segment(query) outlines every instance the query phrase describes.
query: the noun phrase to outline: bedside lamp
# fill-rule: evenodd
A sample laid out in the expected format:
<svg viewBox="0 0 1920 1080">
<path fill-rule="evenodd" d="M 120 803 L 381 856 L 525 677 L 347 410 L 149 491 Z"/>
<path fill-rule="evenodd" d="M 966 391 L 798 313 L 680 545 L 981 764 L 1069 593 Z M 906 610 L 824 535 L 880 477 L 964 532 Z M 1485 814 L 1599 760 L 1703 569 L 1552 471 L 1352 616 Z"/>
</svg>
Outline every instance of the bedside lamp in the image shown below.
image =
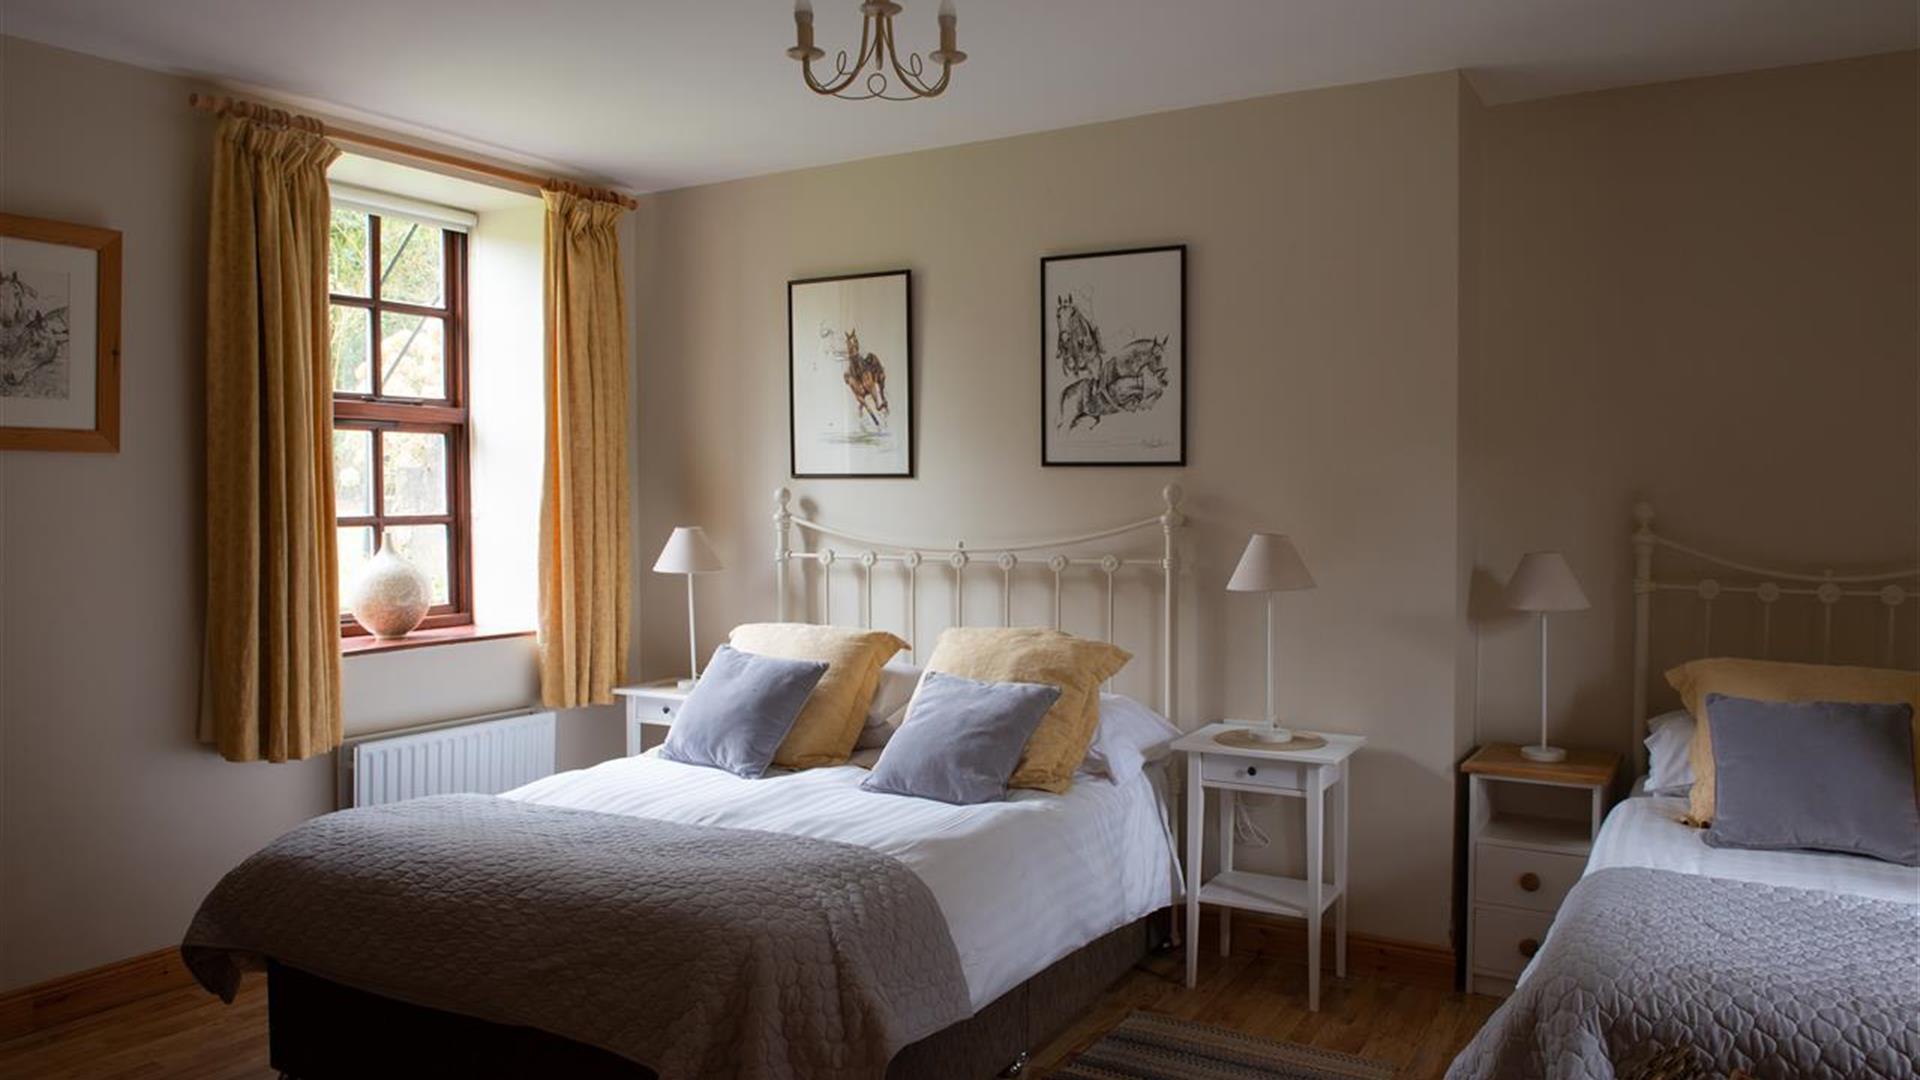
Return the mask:
<svg viewBox="0 0 1920 1080">
<path fill-rule="evenodd" d="M 1278 725 L 1275 701 L 1273 646 L 1276 592 L 1312 589 L 1315 583 L 1294 546 L 1285 535 L 1255 532 L 1251 537 L 1226 587 L 1228 591 L 1267 593 L 1266 645 L 1266 728 L 1259 732 L 1259 737 L 1276 742 L 1290 741 L 1294 733 Z"/>
<path fill-rule="evenodd" d="M 675 527 L 652 568 L 656 573 L 686 574 L 687 582 L 689 645 L 691 678 L 679 680 L 678 686 L 683 689 L 691 688 L 699 678 L 693 583 L 694 575 L 722 570 L 724 566 L 700 526 Z"/>
<path fill-rule="evenodd" d="M 1522 754 L 1532 761 L 1559 762 L 1566 758 L 1566 750 L 1548 744 L 1547 613 L 1577 611 L 1590 608 L 1588 599 L 1563 556 L 1559 552 L 1546 551 L 1524 554 L 1505 589 L 1505 601 L 1511 609 L 1536 613 L 1538 617 L 1540 644 L 1540 712 L 1541 732 L 1539 744 L 1522 747 Z"/>
</svg>

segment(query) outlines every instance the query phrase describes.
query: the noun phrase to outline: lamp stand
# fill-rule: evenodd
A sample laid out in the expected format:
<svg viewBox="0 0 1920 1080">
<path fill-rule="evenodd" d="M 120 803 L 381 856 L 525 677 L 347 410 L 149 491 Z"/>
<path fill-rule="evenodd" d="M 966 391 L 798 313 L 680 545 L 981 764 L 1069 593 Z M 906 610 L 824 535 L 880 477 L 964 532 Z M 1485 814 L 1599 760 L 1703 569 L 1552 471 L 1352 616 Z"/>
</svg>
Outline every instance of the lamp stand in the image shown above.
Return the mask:
<svg viewBox="0 0 1920 1080">
<path fill-rule="evenodd" d="M 689 572 L 686 576 L 687 587 L 689 639 L 690 677 L 678 680 L 677 685 L 679 689 L 691 690 L 697 682 L 699 677 L 696 618 L 694 598 L 694 575 Z"/>
<path fill-rule="evenodd" d="M 1292 740 L 1293 732 L 1279 725 L 1275 702 L 1275 676 L 1273 646 L 1276 615 L 1276 593 L 1269 591 L 1267 595 L 1266 630 L 1266 658 L 1265 713 L 1266 729 L 1263 736 L 1275 742 L 1287 742 Z"/>
<path fill-rule="evenodd" d="M 1566 750 L 1548 744 L 1548 696 L 1547 667 L 1548 647 L 1546 614 L 1542 612 L 1538 615 L 1540 644 L 1540 718 L 1541 730 L 1539 744 L 1521 747 L 1521 754 L 1529 760 L 1546 763 L 1560 762 L 1566 759 Z"/>
</svg>

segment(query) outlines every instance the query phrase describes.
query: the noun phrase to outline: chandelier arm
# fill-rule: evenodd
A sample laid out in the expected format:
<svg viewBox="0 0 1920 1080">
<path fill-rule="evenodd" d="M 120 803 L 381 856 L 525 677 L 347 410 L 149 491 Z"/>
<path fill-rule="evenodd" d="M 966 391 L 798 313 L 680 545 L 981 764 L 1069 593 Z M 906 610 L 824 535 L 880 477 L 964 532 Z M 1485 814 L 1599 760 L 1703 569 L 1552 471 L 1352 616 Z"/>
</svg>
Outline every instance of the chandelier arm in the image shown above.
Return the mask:
<svg viewBox="0 0 1920 1080">
<path fill-rule="evenodd" d="M 945 89 L 951 73 L 951 64 L 943 64 L 941 76 L 937 83 L 929 84 L 924 79 L 924 66 L 920 53 L 908 53 L 908 63 L 903 67 L 897 51 L 889 51 L 889 57 L 897 79 L 915 97 L 935 97 Z M 911 100 L 911 98 L 896 98 L 888 100 Z"/>
<path fill-rule="evenodd" d="M 822 83 L 812 74 L 810 61 L 803 60 L 803 75 L 808 87 L 818 94 L 829 96 L 841 96 L 858 79 L 860 71 L 866 67 L 871 53 L 877 53 L 879 46 L 879 37 L 874 32 L 874 21 L 878 16 L 866 15 L 862 23 L 862 35 L 856 62 L 849 67 L 847 50 L 839 50 L 836 56 L 836 73 L 828 83 Z M 862 100 L 857 97 L 850 100 Z"/>
</svg>

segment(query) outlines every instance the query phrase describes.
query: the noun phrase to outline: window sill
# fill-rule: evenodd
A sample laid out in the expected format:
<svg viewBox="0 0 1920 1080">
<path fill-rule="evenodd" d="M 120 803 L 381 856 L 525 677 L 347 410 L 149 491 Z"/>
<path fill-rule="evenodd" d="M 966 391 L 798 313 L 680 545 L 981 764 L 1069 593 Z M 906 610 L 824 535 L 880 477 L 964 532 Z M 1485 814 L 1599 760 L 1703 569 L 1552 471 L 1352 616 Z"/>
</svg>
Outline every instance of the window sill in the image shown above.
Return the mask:
<svg viewBox="0 0 1920 1080">
<path fill-rule="evenodd" d="M 496 629 L 466 625 L 438 629 L 418 630 L 400 639 L 381 640 L 369 634 L 342 637 L 340 649 L 343 656 L 356 656 L 399 651 L 443 645 L 534 636 L 537 631 L 530 629 Z"/>
</svg>

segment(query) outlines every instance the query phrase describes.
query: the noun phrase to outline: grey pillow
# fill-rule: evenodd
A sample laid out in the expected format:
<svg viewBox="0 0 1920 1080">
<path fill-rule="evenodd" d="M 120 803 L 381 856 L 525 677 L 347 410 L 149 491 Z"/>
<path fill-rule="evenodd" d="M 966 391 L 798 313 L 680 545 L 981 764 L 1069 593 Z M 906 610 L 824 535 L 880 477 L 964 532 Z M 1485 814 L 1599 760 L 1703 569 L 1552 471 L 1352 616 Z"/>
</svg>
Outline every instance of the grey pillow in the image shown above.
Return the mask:
<svg viewBox="0 0 1920 1080">
<path fill-rule="evenodd" d="M 888 741 L 871 773 L 860 785 L 867 791 L 922 797 L 948 803 L 965 805 L 1002 800 L 1025 745 L 1061 693 L 1059 686 L 1020 683 L 989 683 L 930 671 L 923 676 L 899 729 Z"/>
<path fill-rule="evenodd" d="M 828 669 L 826 662 L 790 660 L 745 653 L 724 645 L 715 651 L 706 669 L 676 715 L 659 755 L 676 762 L 719 768 L 749 779 L 763 776 L 813 690 Z"/>
<path fill-rule="evenodd" d="M 1717 780 L 1715 819 L 1702 839 L 1716 848 L 1805 849 L 1860 855 L 1911 866 L 1920 865 L 1920 810 L 1917 806 L 1913 765 L 1912 707 L 1908 704 L 1800 703 L 1765 702 L 1709 693 L 1706 701 Z"/>
</svg>

